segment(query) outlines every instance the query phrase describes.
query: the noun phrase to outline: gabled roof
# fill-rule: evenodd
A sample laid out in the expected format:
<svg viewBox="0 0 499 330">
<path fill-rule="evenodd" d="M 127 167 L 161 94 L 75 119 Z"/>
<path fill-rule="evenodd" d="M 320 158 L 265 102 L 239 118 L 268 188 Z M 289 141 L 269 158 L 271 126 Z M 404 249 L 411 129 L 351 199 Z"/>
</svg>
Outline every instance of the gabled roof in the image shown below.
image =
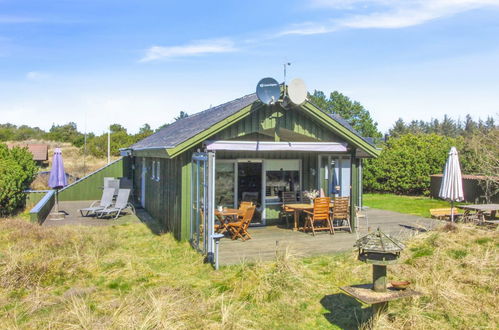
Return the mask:
<svg viewBox="0 0 499 330">
<path fill-rule="evenodd" d="M 250 94 L 234 100 L 189 116 L 185 118 L 178 120 L 155 133 L 131 146 L 130 148 L 135 150 L 139 149 L 154 148 L 173 148 L 182 142 L 209 128 L 213 125 L 243 109 L 257 100 L 256 94 Z"/>
<path fill-rule="evenodd" d="M 206 138 L 227 127 L 246 116 L 254 109 L 263 105 L 258 99 L 255 93 L 253 93 L 195 114 L 175 122 L 133 145 L 129 148 L 135 151 L 159 149 L 164 149 L 168 157 L 174 157 L 180 153 L 202 141 Z M 377 156 L 378 152 L 370 140 L 363 137 L 347 122 L 337 114 L 330 114 L 325 112 L 310 102 L 307 102 L 300 107 L 305 110 L 315 119 L 320 122 L 350 143 L 362 149 L 372 156 Z"/>
</svg>

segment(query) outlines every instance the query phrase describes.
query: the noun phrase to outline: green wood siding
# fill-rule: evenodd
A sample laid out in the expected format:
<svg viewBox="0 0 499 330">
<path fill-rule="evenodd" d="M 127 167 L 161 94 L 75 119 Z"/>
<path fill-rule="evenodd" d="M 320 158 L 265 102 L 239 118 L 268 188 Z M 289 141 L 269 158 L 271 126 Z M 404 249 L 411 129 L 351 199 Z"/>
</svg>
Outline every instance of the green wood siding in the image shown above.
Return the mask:
<svg viewBox="0 0 499 330">
<path fill-rule="evenodd" d="M 147 169 L 145 189 L 145 208 L 152 217 L 159 222 L 161 227 L 164 232 L 171 232 L 178 239 L 184 239 L 182 226 L 184 226 L 182 213 L 184 208 L 182 206 L 182 194 L 185 189 L 182 187 L 183 158 L 186 158 L 182 155 L 173 159 L 157 158 L 145 157 L 145 164 Z M 141 190 L 142 157 L 134 157 L 134 176 L 135 198 L 140 202 Z M 153 164 L 160 163 L 159 180 L 152 178 L 152 169 Z"/>
<path fill-rule="evenodd" d="M 123 164 L 123 158 L 121 158 L 92 173 L 70 185 L 60 190 L 58 196 L 59 200 L 64 201 L 87 200 L 98 200 L 101 198 L 102 194 L 103 181 L 104 177 L 124 177 Z"/>
<path fill-rule="evenodd" d="M 296 108 L 285 110 L 279 106 L 264 106 L 258 110 L 217 134 L 210 138 L 217 140 L 227 140 L 231 139 L 240 140 L 246 140 L 245 136 L 255 136 L 259 134 L 267 137 L 271 137 L 271 140 L 291 141 L 334 141 L 338 142 L 341 141 L 338 137 L 329 130 L 313 121 L 302 111 Z"/>
<path fill-rule="evenodd" d="M 44 195 L 38 202 L 30 211 L 30 221 L 32 222 L 43 223 L 53 207 L 55 203 L 55 190 L 48 190 Z"/>
<path fill-rule="evenodd" d="M 25 205 L 26 209 L 31 208 L 32 208 L 46 195 L 49 190 L 43 190 L 35 191 L 37 190 L 33 190 L 26 192 L 26 203 Z"/>
</svg>

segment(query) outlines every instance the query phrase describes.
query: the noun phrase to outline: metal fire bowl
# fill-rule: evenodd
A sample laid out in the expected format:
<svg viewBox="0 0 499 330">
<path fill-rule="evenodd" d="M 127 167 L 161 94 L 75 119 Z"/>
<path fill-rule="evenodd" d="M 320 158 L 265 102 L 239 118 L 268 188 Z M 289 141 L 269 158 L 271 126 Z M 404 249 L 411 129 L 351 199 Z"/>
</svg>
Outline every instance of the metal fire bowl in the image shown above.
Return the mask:
<svg viewBox="0 0 499 330">
<path fill-rule="evenodd" d="M 411 283 L 408 281 L 391 281 L 390 283 L 394 289 L 399 290 L 404 290 L 408 288 Z"/>
</svg>

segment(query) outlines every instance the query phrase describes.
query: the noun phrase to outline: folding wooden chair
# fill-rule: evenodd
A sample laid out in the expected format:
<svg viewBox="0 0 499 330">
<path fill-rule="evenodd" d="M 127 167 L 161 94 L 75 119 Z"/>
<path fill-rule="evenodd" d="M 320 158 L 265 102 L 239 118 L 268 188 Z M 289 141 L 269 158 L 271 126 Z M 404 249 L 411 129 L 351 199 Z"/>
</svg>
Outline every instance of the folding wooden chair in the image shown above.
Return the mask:
<svg viewBox="0 0 499 330">
<path fill-rule="evenodd" d="M 231 234 L 233 240 L 240 238 L 244 241 L 249 238 L 250 239 L 253 237 L 249 234 L 247 230 L 252 219 L 256 208 L 255 206 L 251 206 L 247 208 L 242 220 L 236 222 L 232 222 L 227 224 Z"/>
<path fill-rule="evenodd" d="M 250 207 L 254 205 L 253 202 L 249 201 L 242 201 L 239 206 L 239 209 L 238 220 L 242 220 L 243 217 L 246 212 L 246 210 Z"/>
<path fill-rule="evenodd" d="M 350 223 L 349 201 L 349 197 L 334 197 L 333 211 L 331 217 L 331 219 L 333 234 L 335 229 L 347 229 L 351 233 L 352 231 Z"/>
<path fill-rule="evenodd" d="M 307 215 L 305 222 L 304 229 L 305 233 L 309 229 L 311 229 L 315 237 L 315 231 L 319 231 L 326 230 L 330 231 L 330 234 L 333 234 L 332 224 L 331 224 L 329 208 L 330 208 L 330 197 L 323 197 L 321 198 L 316 198 L 314 201 L 314 207 L 312 212 L 305 210 L 304 211 Z M 320 227 L 316 227 L 316 223 L 319 223 Z"/>
</svg>

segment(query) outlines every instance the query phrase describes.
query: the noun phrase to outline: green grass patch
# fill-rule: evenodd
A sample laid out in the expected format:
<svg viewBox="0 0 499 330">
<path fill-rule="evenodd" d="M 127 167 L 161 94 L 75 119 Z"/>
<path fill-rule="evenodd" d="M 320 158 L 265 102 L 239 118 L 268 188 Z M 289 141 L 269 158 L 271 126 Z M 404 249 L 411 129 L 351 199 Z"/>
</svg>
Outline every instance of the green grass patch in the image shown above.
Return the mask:
<svg viewBox="0 0 499 330">
<path fill-rule="evenodd" d="M 479 238 L 475 240 L 475 244 L 476 243 L 480 245 L 483 245 L 488 244 L 488 243 L 493 241 L 492 238 L 488 237 L 482 237 L 484 238 Z"/>
<path fill-rule="evenodd" d="M 433 248 L 429 246 L 420 246 L 412 248 L 409 250 L 414 253 L 412 253 L 412 258 L 415 259 L 419 258 L 424 257 L 432 256 L 434 252 L 434 248 Z"/>
<path fill-rule="evenodd" d="M 416 215 L 424 217 L 431 217 L 429 209 L 436 208 L 446 208 L 450 207 L 450 203 L 442 200 L 419 196 L 410 196 L 390 194 L 363 194 L 363 201 L 364 205 L 374 208 L 392 211 L 402 213 Z"/>
<path fill-rule="evenodd" d="M 462 259 L 468 255 L 468 253 L 466 250 L 460 249 L 452 249 L 448 251 L 448 253 L 452 258 L 457 260 Z"/>
</svg>

